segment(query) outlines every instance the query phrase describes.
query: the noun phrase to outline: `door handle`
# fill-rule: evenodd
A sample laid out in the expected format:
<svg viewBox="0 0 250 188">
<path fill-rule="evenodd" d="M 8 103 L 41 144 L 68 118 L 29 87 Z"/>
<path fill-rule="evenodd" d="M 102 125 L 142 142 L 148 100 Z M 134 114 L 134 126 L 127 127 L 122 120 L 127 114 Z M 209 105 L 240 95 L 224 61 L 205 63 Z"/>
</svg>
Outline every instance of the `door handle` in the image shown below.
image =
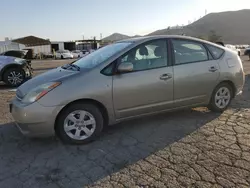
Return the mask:
<svg viewBox="0 0 250 188">
<path fill-rule="evenodd" d="M 162 74 L 160 77 L 161 80 L 167 80 L 172 78 L 172 75 L 170 74 Z"/>
<path fill-rule="evenodd" d="M 213 66 L 209 68 L 209 70 L 210 72 L 214 72 L 218 70 L 215 66 Z"/>
</svg>

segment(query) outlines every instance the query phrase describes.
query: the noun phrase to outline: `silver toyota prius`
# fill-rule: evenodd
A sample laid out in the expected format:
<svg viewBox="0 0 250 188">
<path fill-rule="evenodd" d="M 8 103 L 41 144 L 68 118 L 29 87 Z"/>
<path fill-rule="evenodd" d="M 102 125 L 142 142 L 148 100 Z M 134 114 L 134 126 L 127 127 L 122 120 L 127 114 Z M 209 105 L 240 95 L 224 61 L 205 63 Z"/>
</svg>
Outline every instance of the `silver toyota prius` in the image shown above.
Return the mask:
<svg viewBox="0 0 250 188">
<path fill-rule="evenodd" d="M 16 92 L 16 96 L 10 104 L 10 110 L 20 131 L 25 135 L 35 137 L 57 135 L 64 143 L 79 144 L 86 143 L 95 139 L 99 136 L 104 127 L 124 120 L 177 109 L 201 106 L 207 106 L 211 111 L 222 112 L 227 108 L 234 97 L 241 93 L 244 83 L 244 74 L 241 59 L 231 50 L 219 45 L 194 38 L 182 36 L 149 36 L 120 41 L 106 46 L 72 63 L 51 70 L 33 78 L 19 87 Z"/>
</svg>

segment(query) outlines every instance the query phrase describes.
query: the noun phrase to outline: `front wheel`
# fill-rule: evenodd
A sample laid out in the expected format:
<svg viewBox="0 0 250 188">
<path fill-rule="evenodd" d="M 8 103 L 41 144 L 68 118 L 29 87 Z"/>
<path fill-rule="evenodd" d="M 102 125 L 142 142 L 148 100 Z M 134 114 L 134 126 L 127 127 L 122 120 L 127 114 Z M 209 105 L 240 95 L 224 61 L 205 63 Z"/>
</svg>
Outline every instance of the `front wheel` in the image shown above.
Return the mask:
<svg viewBox="0 0 250 188">
<path fill-rule="evenodd" d="M 233 97 L 233 91 L 232 87 L 228 84 L 226 83 L 222 83 L 218 85 L 213 92 L 210 102 L 209 106 L 208 106 L 210 110 L 217 112 L 222 112 L 227 109 L 230 104 Z"/>
<path fill-rule="evenodd" d="M 102 114 L 98 108 L 95 105 L 86 103 L 80 103 L 78 104 L 73 104 L 66 108 L 59 116 L 56 125 L 56 132 L 59 138 L 64 142 L 70 144 L 85 144 L 96 139 L 100 134 L 102 132 L 103 126 L 103 118 Z"/>
<path fill-rule="evenodd" d="M 20 68 L 10 68 L 6 70 L 3 75 L 3 81 L 8 85 L 13 87 L 17 87 L 21 85 L 21 84 L 25 82 L 25 72 Z"/>
</svg>

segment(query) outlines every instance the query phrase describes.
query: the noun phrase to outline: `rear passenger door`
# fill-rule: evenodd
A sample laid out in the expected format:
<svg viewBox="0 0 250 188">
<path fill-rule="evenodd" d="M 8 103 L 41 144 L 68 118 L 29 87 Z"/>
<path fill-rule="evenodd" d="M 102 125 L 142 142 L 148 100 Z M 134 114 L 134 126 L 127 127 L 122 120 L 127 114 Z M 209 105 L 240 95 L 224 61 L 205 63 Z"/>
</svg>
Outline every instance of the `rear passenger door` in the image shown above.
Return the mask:
<svg viewBox="0 0 250 188">
<path fill-rule="evenodd" d="M 218 63 L 212 56 L 204 45 L 203 43 L 194 40 L 178 39 L 172 39 L 171 42 L 172 43 L 174 64 L 173 68 L 174 76 L 174 99 L 176 107 L 180 107 L 194 105 L 204 104 L 208 102 L 211 93 L 215 87 L 220 74 Z"/>
</svg>

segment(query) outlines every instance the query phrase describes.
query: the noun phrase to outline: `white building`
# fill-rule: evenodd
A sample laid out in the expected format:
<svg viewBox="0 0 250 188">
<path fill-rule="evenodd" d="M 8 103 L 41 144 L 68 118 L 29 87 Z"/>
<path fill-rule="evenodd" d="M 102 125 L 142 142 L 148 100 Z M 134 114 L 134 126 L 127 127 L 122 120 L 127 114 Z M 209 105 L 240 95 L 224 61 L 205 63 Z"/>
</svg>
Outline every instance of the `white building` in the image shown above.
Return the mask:
<svg viewBox="0 0 250 188">
<path fill-rule="evenodd" d="M 11 41 L 20 44 L 22 44 L 23 45 L 19 48 L 22 49 L 32 49 L 33 53 L 33 58 L 35 55 L 46 54 L 46 55 L 49 54 L 52 52 L 51 46 L 51 42 L 47 39 L 44 39 L 33 36 L 26 36 L 28 37 L 19 38 Z"/>
<path fill-rule="evenodd" d="M 8 41 L 0 41 L 0 53 L 2 53 L 9 50 L 19 50 L 25 48 L 25 45 L 24 45 L 10 41 L 11 40 L 6 40 Z"/>
<path fill-rule="evenodd" d="M 52 50 L 54 49 L 55 51 L 60 50 L 69 50 L 71 51 L 76 49 L 76 43 L 73 41 L 51 41 L 51 46 Z"/>
</svg>

